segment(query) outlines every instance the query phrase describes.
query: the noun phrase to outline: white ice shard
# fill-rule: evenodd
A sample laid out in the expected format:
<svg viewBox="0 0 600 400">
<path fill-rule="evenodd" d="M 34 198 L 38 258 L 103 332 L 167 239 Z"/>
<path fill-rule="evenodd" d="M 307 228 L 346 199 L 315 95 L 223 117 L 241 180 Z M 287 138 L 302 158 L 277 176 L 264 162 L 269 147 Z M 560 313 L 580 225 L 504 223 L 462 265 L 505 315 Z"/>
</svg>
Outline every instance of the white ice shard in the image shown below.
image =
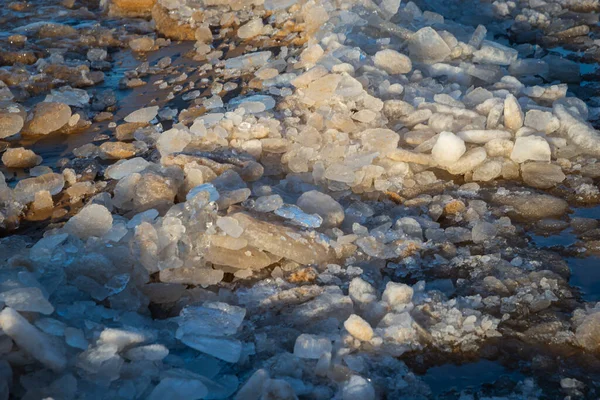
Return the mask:
<svg viewBox="0 0 600 400">
<path fill-rule="evenodd" d="M 11 308 L 7 307 L 0 312 L 0 329 L 24 350 L 33 357 L 52 370 L 59 371 L 63 370 L 67 364 L 67 360 L 63 348 L 55 341 L 32 325 L 16 311 Z"/>
</svg>

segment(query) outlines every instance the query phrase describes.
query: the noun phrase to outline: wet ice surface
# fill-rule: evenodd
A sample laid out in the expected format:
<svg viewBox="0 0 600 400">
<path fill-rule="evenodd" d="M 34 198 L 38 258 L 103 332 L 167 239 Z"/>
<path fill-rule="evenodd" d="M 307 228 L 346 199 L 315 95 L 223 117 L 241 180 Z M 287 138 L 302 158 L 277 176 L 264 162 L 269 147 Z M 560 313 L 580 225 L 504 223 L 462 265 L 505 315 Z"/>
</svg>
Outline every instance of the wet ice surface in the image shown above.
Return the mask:
<svg viewBox="0 0 600 400">
<path fill-rule="evenodd" d="M 33 10 L 18 2 L 0 11 L 3 41 L 0 96 L 0 149 L 24 147 L 35 153 L 7 151 L 2 163 L 28 167 L 1 170 L 0 184 L 0 356 L 0 396 L 18 398 L 208 398 L 223 399 L 528 398 L 596 398 L 600 290 L 597 286 L 598 208 L 584 208 L 598 203 L 599 134 L 586 122 L 598 120 L 594 13 L 575 4 L 447 2 L 346 2 L 275 0 L 229 3 L 185 1 L 109 1 L 102 12 L 93 1 L 74 0 Z M 64 101 L 69 106 L 39 106 L 44 99 Z M 43 25 L 49 14 L 57 25 Z"/>
</svg>

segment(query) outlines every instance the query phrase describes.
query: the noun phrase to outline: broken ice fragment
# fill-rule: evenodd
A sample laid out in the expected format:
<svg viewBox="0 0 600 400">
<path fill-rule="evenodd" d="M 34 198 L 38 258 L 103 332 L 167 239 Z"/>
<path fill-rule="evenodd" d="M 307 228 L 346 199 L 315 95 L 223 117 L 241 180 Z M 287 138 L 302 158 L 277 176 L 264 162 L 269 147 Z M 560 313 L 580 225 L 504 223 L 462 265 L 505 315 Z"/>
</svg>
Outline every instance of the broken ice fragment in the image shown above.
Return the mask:
<svg viewBox="0 0 600 400">
<path fill-rule="evenodd" d="M 97 204 L 90 204 L 82 209 L 79 213 L 71 218 L 65 225 L 65 231 L 82 239 L 86 239 L 93 236 L 100 237 L 104 236 L 112 227 L 113 219 L 112 215 L 105 206 Z"/>
<path fill-rule="evenodd" d="M 56 371 L 61 371 L 66 367 L 67 361 L 63 349 L 48 336 L 40 331 L 30 323 L 16 311 L 11 308 L 7 307 L 0 313 L 0 327 L 5 334 L 12 338 L 15 343 L 22 349 L 38 360 L 47 367 Z"/>
<path fill-rule="evenodd" d="M 311 359 L 319 359 L 322 354 L 332 352 L 332 346 L 331 341 L 329 338 L 321 336 L 306 334 L 301 334 L 296 340 L 294 347 L 294 355 L 300 358 Z"/>
<path fill-rule="evenodd" d="M 293 205 L 285 204 L 273 212 L 276 213 L 275 214 L 284 218 L 290 220 L 290 222 L 296 225 L 308 228 L 316 228 L 320 227 L 323 221 L 322 217 L 317 214 L 308 214 L 303 211 L 300 207 Z"/>
<path fill-rule="evenodd" d="M 297 201 L 297 205 L 306 213 L 319 215 L 323 220 L 323 227 L 328 228 L 338 226 L 344 221 L 344 209 L 337 201 L 327 194 L 314 190 L 303 193 Z"/>
<path fill-rule="evenodd" d="M 275 98 L 265 95 L 254 95 L 245 97 L 236 98 L 229 101 L 228 106 L 229 109 L 234 109 L 240 107 L 245 109 L 247 113 L 257 113 L 270 110 L 274 108 L 276 104 Z"/>
<path fill-rule="evenodd" d="M 134 111 L 128 115 L 124 118 L 125 122 L 132 123 L 146 123 L 151 121 L 157 116 L 159 107 L 157 106 L 151 106 Z"/>
<path fill-rule="evenodd" d="M 56 195 L 63 189 L 65 182 L 63 174 L 49 173 L 33 178 L 24 179 L 18 182 L 14 190 L 15 199 L 20 202 L 27 203 L 34 201 L 36 192 L 47 191 L 52 195 Z"/>
<path fill-rule="evenodd" d="M 180 338 L 181 342 L 190 347 L 202 352 L 230 363 L 237 363 L 240 358 L 242 350 L 242 343 L 238 340 L 226 338 L 206 336 L 194 334 L 188 334 L 190 335 L 185 335 Z"/>
<path fill-rule="evenodd" d="M 54 308 L 48 300 L 44 296 L 41 290 L 36 287 L 28 287 L 26 288 L 17 288 L 0 293 L 0 301 L 5 303 L 9 307 L 17 311 L 36 312 L 48 315 L 53 313 Z"/>
<path fill-rule="evenodd" d="M 121 160 L 114 164 L 108 167 L 105 172 L 105 176 L 111 179 L 115 179 L 119 180 L 131 174 L 140 172 L 147 168 L 151 163 L 140 157 L 136 157 L 128 160 Z"/>
<path fill-rule="evenodd" d="M 432 150 L 432 155 L 436 162 L 437 162 L 441 165 L 450 165 L 459 160 L 462 155 L 466 152 L 466 147 L 464 141 L 459 137 L 450 132 L 441 132 Z"/>
<path fill-rule="evenodd" d="M 253 210 L 260 212 L 270 212 L 274 211 L 283 206 L 283 199 L 278 195 L 269 195 L 265 196 L 258 197 L 255 201 Z"/>
<path fill-rule="evenodd" d="M 432 27 L 425 27 L 416 32 L 410 39 L 408 46 L 410 57 L 415 60 L 423 62 L 428 64 L 432 64 L 443 61 L 451 54 L 451 50 L 439 34 Z"/>
<path fill-rule="evenodd" d="M 208 183 L 197 186 L 190 190 L 186 196 L 186 200 L 190 200 L 200 193 L 204 192 L 208 194 L 209 198 L 208 201 L 213 202 L 217 201 L 220 197 L 219 193 L 213 184 Z"/>
<path fill-rule="evenodd" d="M 247 214 L 243 213 L 237 213 L 229 215 L 233 218 L 237 219 L 244 231 L 240 238 L 246 239 L 249 245 L 279 256 L 290 259 L 302 264 L 308 264 L 324 262 L 332 256 L 331 248 L 319 238 L 314 237 L 305 232 L 300 232 L 287 227 L 255 219 Z"/>
<path fill-rule="evenodd" d="M 231 335 L 235 334 L 242 323 L 247 311 L 243 308 L 219 302 L 207 303 L 201 306 L 193 305 L 185 307 L 181 312 L 179 318 L 179 327 L 175 336 L 179 338 L 186 334 L 195 334 L 217 336 Z"/>
<path fill-rule="evenodd" d="M 271 58 L 272 54 L 270 51 L 261 51 L 263 52 L 252 53 L 243 55 L 238 57 L 232 58 L 225 60 L 225 68 L 230 69 L 242 69 L 257 68 L 261 67 L 266 64 L 269 59 Z"/>
<path fill-rule="evenodd" d="M 529 160 L 534 161 L 544 161 L 549 162 L 551 159 L 551 150 L 547 141 L 543 137 L 533 136 L 518 137 L 515 142 L 510 158 L 517 163 L 522 163 Z"/>
</svg>

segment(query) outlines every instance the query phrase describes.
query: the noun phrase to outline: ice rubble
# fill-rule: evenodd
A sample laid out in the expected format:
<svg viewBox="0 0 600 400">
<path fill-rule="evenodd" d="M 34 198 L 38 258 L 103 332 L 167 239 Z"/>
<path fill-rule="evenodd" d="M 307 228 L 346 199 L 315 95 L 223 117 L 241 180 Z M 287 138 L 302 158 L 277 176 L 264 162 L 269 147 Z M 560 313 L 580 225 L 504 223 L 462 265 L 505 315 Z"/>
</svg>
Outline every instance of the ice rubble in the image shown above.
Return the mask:
<svg viewBox="0 0 600 400">
<path fill-rule="evenodd" d="M 292 1 L 240 1 L 231 6 L 214 1 L 158 1 L 171 19 L 196 32 L 195 57 L 228 80 L 246 76 L 256 92 L 225 100 L 221 83 L 202 104 L 208 113 L 175 112 L 173 128 L 163 132 L 158 122 L 166 115 L 155 105 L 131 112 L 115 132 L 127 144 L 78 149 L 80 158 L 124 159 L 103 170 L 112 187 L 82 187 L 81 175 L 70 168 L 25 179 L 10 189 L 0 174 L 1 225 L 10 226 L 32 201 L 39 205 L 64 191 L 70 198 L 83 191 L 91 200 L 62 226 L 53 227 L 31 248 L 10 238 L 0 241 L 11 255 L 2 260 L 0 298 L 6 307 L 0 314 L 2 353 L 8 356 L 7 370 L 28 367 L 20 384 L 7 381 L 1 387 L 29 399 L 44 396 L 78 398 L 77 393 L 101 393 L 108 398 L 232 398 L 297 398 L 314 392 L 316 398 L 369 399 L 382 395 L 426 398 L 430 391 L 397 357 L 430 348 L 440 353 L 477 352 L 486 340 L 513 333 L 501 324 L 520 323 L 554 307 L 567 309 L 574 299 L 559 262 L 536 262 L 536 256 L 519 249 L 516 221 L 564 216 L 569 205 L 563 199 L 529 190 L 488 192 L 476 183 L 503 178 L 547 190 L 563 183 L 575 193 L 590 182 L 566 179 L 573 165 L 600 153 L 598 133 L 586 123 L 587 105 L 566 94 L 566 86 L 538 84 L 517 50 L 485 39 L 485 29 L 446 24 L 441 14 L 423 12 L 414 4 L 386 0 L 380 3 Z M 3 132 L 46 134 L 62 129 L 72 117 L 68 104 L 48 102 L 39 104 L 21 128 L 12 114 L 0 113 Z M 287 39 L 278 51 L 258 50 L 227 59 L 213 47 L 209 26 L 238 27 L 236 37 L 243 40 Z M 557 332 L 556 341 L 594 350 L 596 313 L 579 310 L 570 325 Z M 155 43 L 139 38 L 128 43 L 135 50 L 148 51 Z M 412 23 L 390 23 L 395 14 Z M 415 284 L 396 283 L 411 275 Z"/>
</svg>

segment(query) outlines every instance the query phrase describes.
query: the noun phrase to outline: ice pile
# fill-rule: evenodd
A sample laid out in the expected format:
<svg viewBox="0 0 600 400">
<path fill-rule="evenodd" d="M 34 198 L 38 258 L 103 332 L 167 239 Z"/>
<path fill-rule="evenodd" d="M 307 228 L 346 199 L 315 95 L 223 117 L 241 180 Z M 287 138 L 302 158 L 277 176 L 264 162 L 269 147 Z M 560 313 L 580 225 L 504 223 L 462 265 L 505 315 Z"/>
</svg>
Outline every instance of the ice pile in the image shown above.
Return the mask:
<svg viewBox="0 0 600 400">
<path fill-rule="evenodd" d="M 486 30 L 448 22 L 439 14 L 391 0 L 379 2 L 251 1 L 158 1 L 151 10 L 157 29 L 167 36 L 196 40 L 193 58 L 203 61 L 198 74 L 212 73 L 210 90 L 202 94 L 183 73 L 156 85 L 191 105 L 182 111 L 153 105 L 129 113 L 115 128 L 114 139 L 101 145 L 87 144 L 74 151 L 77 158 L 59 173 L 38 169 L 11 187 L 0 174 L 0 225 L 15 227 L 21 214 L 61 204 L 84 204 L 63 224 L 53 224 L 35 244 L 18 236 L 0 239 L 0 354 L 7 355 L 0 390 L 22 398 L 79 398 L 79 393 L 110 398 L 298 399 L 303 397 L 356 399 L 433 397 L 428 387 L 399 357 L 421 367 L 454 354 L 473 354 L 516 341 L 594 350 L 597 313 L 584 307 L 569 285 L 569 267 L 550 253 L 527 245 L 522 225 L 565 226 L 569 202 L 541 191 L 550 188 L 583 203 L 599 196 L 594 184 L 595 156 L 600 153 L 598 134 L 587 122 L 590 110 L 583 101 L 567 95 L 567 84 L 539 80 L 536 60 L 506 45 L 486 40 Z M 48 102 L 38 104 L 22 128 L 46 134 L 72 118 L 70 105 Z M 156 42 L 136 37 L 127 43 L 136 51 L 151 50 Z M 239 52 L 225 56 L 219 40 L 227 38 Z M 536 393 L 535 384 L 528 380 L 514 393 Z M 14 131 L 19 122 L 13 113 L 0 121 Z M 75 104 L 71 96 L 57 91 L 52 98 Z M 560 384 L 570 390 L 579 386 L 561 375 Z M 87 57 L 100 62 L 106 55 L 92 51 Z M 118 161 L 100 168 L 94 158 Z M 156 68 L 147 63 L 130 76 Z M 509 181 L 522 181 L 530 188 L 518 189 Z M 111 5 L 126 9 L 127 1 L 113 1 Z M 169 69 L 170 59 L 155 62 Z M 22 154 L 33 165 L 35 154 Z M 593 238 L 596 227 L 583 230 Z M 106 182 L 93 182 L 101 173 Z"/>
</svg>

